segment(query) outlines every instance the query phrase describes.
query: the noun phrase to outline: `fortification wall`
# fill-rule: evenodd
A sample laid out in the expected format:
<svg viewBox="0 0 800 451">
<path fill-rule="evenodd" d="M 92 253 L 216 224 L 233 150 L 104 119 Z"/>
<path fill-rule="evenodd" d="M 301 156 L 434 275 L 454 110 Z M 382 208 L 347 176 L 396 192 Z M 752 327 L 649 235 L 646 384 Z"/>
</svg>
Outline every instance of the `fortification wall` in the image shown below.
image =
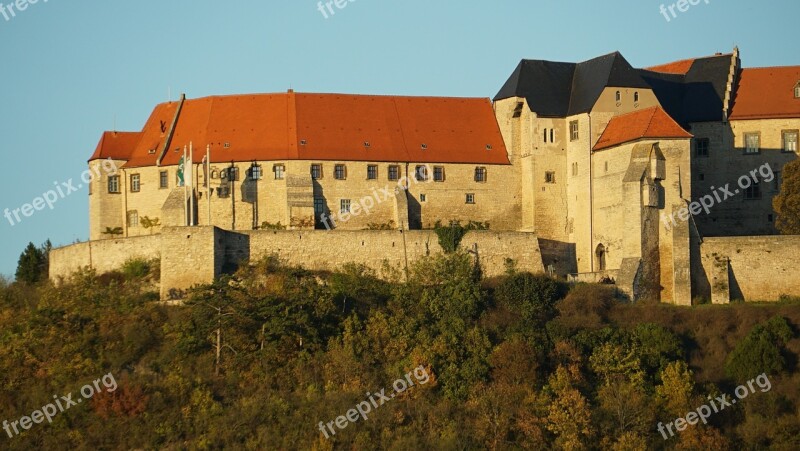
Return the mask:
<svg viewBox="0 0 800 451">
<path fill-rule="evenodd" d="M 403 269 L 407 260 L 409 265 L 424 257 L 443 253 L 436 234 L 432 231 L 250 231 L 241 233 L 249 236 L 250 260 L 257 260 L 274 254 L 287 263 L 317 270 L 335 270 L 347 263 L 362 264 L 378 271 L 383 267 L 385 261 L 395 268 Z M 505 273 L 507 257 L 513 259 L 519 271 L 544 272 L 537 236 L 531 233 L 475 231 L 467 234 L 460 243 L 462 248 L 477 252 L 481 266 L 486 277 Z"/>
<path fill-rule="evenodd" d="M 80 243 L 52 250 L 50 254 L 50 276 L 52 280 L 57 280 L 62 277 L 67 278 L 80 269 L 86 267 L 94 269 L 99 273 L 107 272 L 119 269 L 128 259 L 135 258 L 153 259 L 159 257 L 161 253 L 161 235 L 102 240 Z"/>
<path fill-rule="evenodd" d="M 700 288 L 696 294 L 711 300 L 715 303 L 724 303 L 737 300 L 744 300 L 748 302 L 763 301 L 777 301 L 781 295 L 800 296 L 800 280 L 797 276 L 797 255 L 800 255 L 800 236 L 765 236 L 761 237 L 731 237 L 705 238 L 700 247 L 702 270 L 695 274 L 695 285 Z"/>
</svg>

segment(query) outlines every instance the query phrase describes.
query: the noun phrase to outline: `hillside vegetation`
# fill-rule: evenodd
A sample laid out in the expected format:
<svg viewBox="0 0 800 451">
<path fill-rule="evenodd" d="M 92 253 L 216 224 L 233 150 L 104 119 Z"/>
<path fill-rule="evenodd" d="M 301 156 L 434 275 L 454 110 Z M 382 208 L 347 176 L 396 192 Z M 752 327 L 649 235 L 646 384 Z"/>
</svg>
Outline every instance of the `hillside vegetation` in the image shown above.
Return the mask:
<svg viewBox="0 0 800 451">
<path fill-rule="evenodd" d="M 164 305 L 158 301 L 152 264 L 131 261 L 120 272 L 99 275 L 86 271 L 57 287 L 48 282 L 0 284 L 0 420 L 17 420 L 55 399 L 107 374 L 113 374 L 119 388 L 98 395 L 12 438 L 0 430 L 0 449 L 304 449 L 327 450 L 603 449 L 626 450 L 665 449 L 800 449 L 800 376 L 798 372 L 800 305 L 788 301 L 771 305 L 706 306 L 692 309 L 650 304 L 622 305 L 609 286 L 581 285 L 570 287 L 544 276 L 513 272 L 497 279 L 483 280 L 469 255 L 457 253 L 423 261 L 411 269 L 409 282 L 379 280 L 367 269 L 351 265 L 336 273 L 316 273 L 284 266 L 272 258 L 259 262 L 213 284 L 192 289 L 184 305 Z M 692 411 L 764 373 L 770 388 L 760 385 L 745 399 L 666 439 L 657 428 Z M 415 368 L 429 376 L 341 430 L 335 420 L 385 388 L 388 395 L 397 379 L 412 380 Z M 335 435 L 322 424 L 333 421 Z"/>
</svg>

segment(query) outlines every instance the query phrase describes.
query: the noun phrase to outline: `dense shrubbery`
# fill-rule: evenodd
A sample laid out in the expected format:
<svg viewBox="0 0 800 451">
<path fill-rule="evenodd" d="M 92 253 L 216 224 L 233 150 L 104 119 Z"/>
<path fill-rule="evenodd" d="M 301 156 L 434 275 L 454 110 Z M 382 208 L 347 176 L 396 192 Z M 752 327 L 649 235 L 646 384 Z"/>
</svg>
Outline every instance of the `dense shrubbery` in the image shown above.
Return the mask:
<svg viewBox="0 0 800 451">
<path fill-rule="evenodd" d="M 12 439 L 2 434 L 0 448 L 17 449 L 405 449 L 797 449 L 800 430 L 797 360 L 800 344 L 794 329 L 800 320 L 800 310 L 796 305 L 707 307 L 693 310 L 619 304 L 608 286 L 580 285 L 571 288 L 544 276 L 513 272 L 490 283 L 481 280 L 469 254 L 457 253 L 423 261 L 410 270 L 410 283 L 378 280 L 371 270 L 352 265 L 333 275 L 286 267 L 269 258 L 215 283 L 191 290 L 183 307 L 162 306 L 144 281 L 155 268 L 146 262 L 130 261 L 118 273 L 99 276 L 85 271 L 63 286 L 0 283 L 0 419 L 14 420 L 110 371 L 120 384 L 117 392 L 77 407 Z M 754 394 L 731 408 L 665 442 L 655 429 L 658 422 L 669 422 L 706 402 L 706 396 L 727 393 L 761 371 L 768 371 L 773 390 Z M 420 364 L 429 369 L 430 383 L 415 387 L 327 441 L 318 430 L 318 422 L 332 420 Z"/>
</svg>

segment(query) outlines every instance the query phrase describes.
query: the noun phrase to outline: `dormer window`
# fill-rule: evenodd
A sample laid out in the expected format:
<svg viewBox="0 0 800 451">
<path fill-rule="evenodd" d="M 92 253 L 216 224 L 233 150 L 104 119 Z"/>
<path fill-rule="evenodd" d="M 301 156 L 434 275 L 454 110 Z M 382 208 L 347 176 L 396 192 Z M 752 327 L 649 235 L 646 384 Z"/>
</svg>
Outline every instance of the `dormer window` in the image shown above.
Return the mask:
<svg viewBox="0 0 800 451">
<path fill-rule="evenodd" d="M 800 99 L 800 81 L 797 81 L 799 82 L 795 85 L 794 92 L 794 96 L 796 99 Z"/>
</svg>

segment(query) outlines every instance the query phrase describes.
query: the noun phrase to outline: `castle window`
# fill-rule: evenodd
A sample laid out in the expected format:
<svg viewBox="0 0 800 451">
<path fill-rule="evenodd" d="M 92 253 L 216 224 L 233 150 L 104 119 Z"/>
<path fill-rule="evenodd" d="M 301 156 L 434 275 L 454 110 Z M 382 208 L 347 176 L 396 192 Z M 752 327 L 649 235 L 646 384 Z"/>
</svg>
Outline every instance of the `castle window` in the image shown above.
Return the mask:
<svg viewBox="0 0 800 451">
<path fill-rule="evenodd" d="M 443 166 L 435 166 L 434 169 L 434 181 L 437 182 L 444 182 L 445 178 L 445 170 Z"/>
<path fill-rule="evenodd" d="M 616 91 L 616 102 L 621 102 L 622 98 L 621 93 L 620 91 Z"/>
<path fill-rule="evenodd" d="M 579 163 L 576 162 L 572 163 L 572 174 L 573 176 L 577 176 L 578 174 L 578 164 Z"/>
<path fill-rule="evenodd" d="M 695 139 L 695 156 L 700 157 L 709 157 L 710 140 L 706 138 Z"/>
<path fill-rule="evenodd" d="M 396 165 L 390 165 L 388 168 L 388 180 L 391 181 L 395 181 L 399 180 L 400 176 L 400 167 Z"/>
<path fill-rule="evenodd" d="M 248 172 L 248 178 L 251 180 L 258 180 L 262 179 L 262 170 L 261 166 L 253 164 L 249 169 Z"/>
<path fill-rule="evenodd" d="M 518 118 L 521 117 L 524 104 L 523 102 L 518 102 L 516 105 L 513 115 L 514 118 Z"/>
<path fill-rule="evenodd" d="M 315 197 L 314 200 L 314 210 L 317 215 L 320 215 L 324 213 L 324 206 L 325 206 L 323 198 Z"/>
<path fill-rule="evenodd" d="M 554 141 L 554 129 L 550 129 L 550 142 L 553 143 Z"/>
<path fill-rule="evenodd" d="M 285 175 L 285 166 L 282 164 L 275 164 L 273 167 L 273 171 L 275 176 L 275 180 L 283 180 Z"/>
<path fill-rule="evenodd" d="M 336 166 L 335 164 L 334 178 L 337 180 L 346 180 L 347 174 L 346 166 L 343 164 L 337 164 Z"/>
<path fill-rule="evenodd" d="M 800 99 L 800 81 L 798 81 L 798 82 L 794 89 L 794 96 L 796 99 Z"/>
<path fill-rule="evenodd" d="M 320 164 L 312 164 L 310 170 L 310 172 L 312 179 L 317 180 L 317 179 L 321 179 L 323 174 L 322 169 L 322 165 Z"/>
<path fill-rule="evenodd" d="M 754 182 L 752 185 L 744 190 L 744 198 L 747 200 L 756 200 L 761 198 L 761 193 L 760 186 L 758 182 Z"/>
<path fill-rule="evenodd" d="M 376 165 L 368 165 L 367 170 L 367 179 L 370 180 L 377 180 L 378 178 L 378 166 Z"/>
<path fill-rule="evenodd" d="M 141 188 L 140 179 L 140 175 L 138 174 L 132 174 L 130 177 L 130 190 L 135 193 L 140 192 Z"/>
<path fill-rule="evenodd" d="M 121 193 L 120 192 L 120 182 L 119 184 L 120 177 L 118 176 L 109 176 L 108 179 L 108 193 L 115 194 Z"/>
<path fill-rule="evenodd" d="M 573 141 L 577 141 L 579 138 L 579 124 L 577 120 L 575 121 L 571 121 L 570 124 L 570 140 Z"/>
<path fill-rule="evenodd" d="M 543 132 L 543 142 L 545 143 L 549 142 L 547 141 L 548 137 L 548 132 L 546 127 Z"/>
<path fill-rule="evenodd" d="M 426 194 L 420 194 L 420 202 L 426 202 L 427 199 Z"/>
<path fill-rule="evenodd" d="M 139 222 L 138 211 L 134 210 L 132 210 L 127 212 L 127 226 L 130 228 L 134 228 L 139 226 Z"/>
<path fill-rule="evenodd" d="M 758 154 L 760 151 L 760 133 L 747 133 L 744 135 L 745 147 L 745 154 Z"/>
<path fill-rule="evenodd" d="M 160 171 L 159 176 L 159 185 L 160 189 L 164 189 L 168 188 L 169 184 L 168 183 L 168 171 Z"/>
<path fill-rule="evenodd" d="M 418 165 L 415 169 L 415 177 L 417 181 L 427 181 L 429 177 L 428 170 L 428 166 L 422 165 Z"/>
<path fill-rule="evenodd" d="M 605 173 L 608 173 L 609 168 L 609 164 L 607 160 L 604 164 L 604 169 Z"/>
<path fill-rule="evenodd" d="M 473 193 L 467 193 L 466 196 L 466 204 L 475 204 L 475 194 Z"/>
<path fill-rule="evenodd" d="M 485 167 L 477 167 L 476 166 L 474 179 L 477 182 L 483 183 L 487 181 L 487 168 Z"/>
<path fill-rule="evenodd" d="M 783 151 L 788 153 L 793 152 L 797 153 L 798 147 L 798 133 L 797 129 L 792 131 L 782 131 L 783 141 Z"/>
<path fill-rule="evenodd" d="M 351 200 L 349 199 L 341 199 L 340 202 L 340 213 L 344 214 L 345 213 L 350 213 L 351 209 Z"/>
<path fill-rule="evenodd" d="M 549 171 L 545 173 L 545 183 L 550 184 L 555 184 L 556 182 L 556 176 L 555 172 Z"/>
<path fill-rule="evenodd" d="M 638 103 L 640 99 L 639 92 L 635 92 L 634 95 L 634 102 L 637 103 Z"/>
</svg>

